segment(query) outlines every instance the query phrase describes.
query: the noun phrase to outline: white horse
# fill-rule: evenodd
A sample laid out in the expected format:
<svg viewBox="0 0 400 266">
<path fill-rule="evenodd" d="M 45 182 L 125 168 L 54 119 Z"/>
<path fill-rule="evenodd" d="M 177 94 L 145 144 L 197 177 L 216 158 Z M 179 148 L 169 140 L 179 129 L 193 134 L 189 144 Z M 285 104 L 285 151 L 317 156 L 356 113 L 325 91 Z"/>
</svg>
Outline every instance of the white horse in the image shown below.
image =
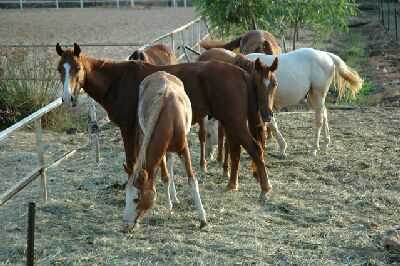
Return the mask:
<svg viewBox="0 0 400 266">
<path fill-rule="evenodd" d="M 306 96 L 310 106 L 315 112 L 315 119 L 314 140 L 312 154 L 316 156 L 319 149 L 319 142 L 321 129 L 324 128 L 324 150 L 328 147 L 330 143 L 329 128 L 328 124 L 327 111 L 325 104 L 325 99 L 330 86 L 335 76 L 338 84 L 339 97 L 344 95 L 347 86 L 354 95 L 361 89 L 363 82 L 358 73 L 346 65 L 344 61 L 335 54 L 310 48 L 302 48 L 279 56 L 279 65 L 276 74 L 278 84 L 278 88 L 275 96 L 274 107 L 278 109 L 284 107 L 298 104 Z M 279 143 L 281 155 L 285 157 L 286 153 L 287 144 L 279 130 L 274 117 L 268 126 L 276 137 Z M 253 53 L 245 56 L 254 62 L 258 57 L 265 64 L 270 65 L 276 56 L 274 56 L 258 53 Z"/>
</svg>

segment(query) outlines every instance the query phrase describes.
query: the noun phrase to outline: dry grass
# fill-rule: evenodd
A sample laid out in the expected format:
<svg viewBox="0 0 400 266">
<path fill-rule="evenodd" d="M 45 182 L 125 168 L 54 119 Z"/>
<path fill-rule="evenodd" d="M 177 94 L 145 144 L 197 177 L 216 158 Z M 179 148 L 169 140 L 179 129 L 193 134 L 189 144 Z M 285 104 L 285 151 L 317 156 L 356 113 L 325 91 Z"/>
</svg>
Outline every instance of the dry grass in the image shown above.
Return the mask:
<svg viewBox="0 0 400 266">
<path fill-rule="evenodd" d="M 221 170 L 215 162 L 211 162 L 204 183 L 200 185 L 201 194 L 208 216 L 210 226 L 200 231 L 185 178 L 178 178 L 178 195 L 181 201 L 172 214 L 168 213 L 165 198 L 165 188 L 159 180 L 157 205 L 145 220 L 142 228 L 129 235 L 120 233 L 124 193 L 113 189 L 113 184 L 124 181 L 125 177 L 122 168 L 124 157 L 118 131 L 114 128 L 102 132 L 102 160 L 99 166 L 95 164 L 93 155 L 87 150 L 80 151 L 72 158 L 48 173 L 51 199 L 48 203 L 42 203 L 38 198 L 38 188 L 36 183 L 0 210 L 0 263 L 13 265 L 24 264 L 24 256 L 26 207 L 22 204 L 31 199 L 38 201 L 36 252 L 38 265 L 112 265 L 187 264 L 232 265 L 236 263 L 287 265 L 382 265 L 400 263 L 399 255 L 388 253 L 381 247 L 380 240 L 383 230 L 398 224 L 400 216 L 399 151 L 398 129 L 400 125 L 400 109 L 369 108 L 350 111 L 332 111 L 329 116 L 332 132 L 333 146 L 329 151 L 315 159 L 309 155 L 307 146 L 310 140 L 312 116 L 308 114 L 278 115 L 281 129 L 289 143 L 288 158 L 283 160 L 277 157 L 277 144 L 269 144 L 266 157 L 274 190 L 267 204 L 263 206 L 258 200 L 259 188 L 249 170 L 249 157 L 243 152 L 240 176 L 240 191 L 233 193 L 222 192 L 227 182 L 221 175 Z M 72 144 L 70 136 L 59 135 L 52 138 L 48 135 L 48 150 L 69 148 Z M 15 181 L 7 175 L 21 154 L 9 160 L 1 170 L 0 174 L 4 190 Z M 193 162 L 199 176 L 198 159 L 198 145 L 196 135 L 192 132 Z M 11 142 L 1 148 L 1 160 L 12 151 L 15 144 Z M 183 175 L 182 168 L 179 164 L 178 174 Z"/>
</svg>

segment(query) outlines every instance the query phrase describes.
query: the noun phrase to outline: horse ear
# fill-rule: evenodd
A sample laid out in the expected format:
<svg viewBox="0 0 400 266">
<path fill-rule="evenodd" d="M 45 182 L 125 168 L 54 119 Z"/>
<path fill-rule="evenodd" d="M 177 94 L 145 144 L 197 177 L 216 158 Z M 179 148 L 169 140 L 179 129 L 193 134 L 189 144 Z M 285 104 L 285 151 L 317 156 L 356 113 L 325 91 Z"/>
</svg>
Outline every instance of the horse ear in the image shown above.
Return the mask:
<svg viewBox="0 0 400 266">
<path fill-rule="evenodd" d="M 271 72 L 273 72 L 277 69 L 279 61 L 278 57 L 275 57 L 275 58 L 272 64 L 269 68 Z"/>
<path fill-rule="evenodd" d="M 258 70 L 262 70 L 262 64 L 259 58 L 257 58 L 255 62 L 255 69 Z"/>
<path fill-rule="evenodd" d="M 61 56 L 62 56 L 62 55 L 64 52 L 59 43 L 57 43 L 56 46 L 56 50 L 58 55 Z"/>
<path fill-rule="evenodd" d="M 76 43 L 74 43 L 74 56 L 79 57 L 81 51 L 80 46 Z"/>
<path fill-rule="evenodd" d="M 140 51 L 139 54 L 139 59 L 142 61 L 146 61 L 145 55 L 143 51 Z"/>
</svg>

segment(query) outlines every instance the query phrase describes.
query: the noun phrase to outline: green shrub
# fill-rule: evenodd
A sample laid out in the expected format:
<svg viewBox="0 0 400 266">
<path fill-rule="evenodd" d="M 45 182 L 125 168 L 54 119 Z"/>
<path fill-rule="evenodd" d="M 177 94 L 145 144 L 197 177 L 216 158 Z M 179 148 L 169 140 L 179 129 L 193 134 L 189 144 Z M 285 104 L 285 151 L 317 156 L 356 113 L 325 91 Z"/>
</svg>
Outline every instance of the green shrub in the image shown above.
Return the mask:
<svg viewBox="0 0 400 266">
<path fill-rule="evenodd" d="M 62 85 L 56 74 L 55 62 L 52 61 L 50 57 L 45 54 L 40 54 L 24 49 L 17 48 L 2 54 L 2 61 L 0 65 L 0 96 L 0 129 L 4 129 L 20 120 L 41 108 L 57 98 L 60 94 Z M 81 118 L 62 107 L 54 110 L 44 116 L 42 120 L 43 127 L 60 130 L 70 127 L 77 122 Z M 82 128 L 79 122 L 75 127 Z"/>
</svg>

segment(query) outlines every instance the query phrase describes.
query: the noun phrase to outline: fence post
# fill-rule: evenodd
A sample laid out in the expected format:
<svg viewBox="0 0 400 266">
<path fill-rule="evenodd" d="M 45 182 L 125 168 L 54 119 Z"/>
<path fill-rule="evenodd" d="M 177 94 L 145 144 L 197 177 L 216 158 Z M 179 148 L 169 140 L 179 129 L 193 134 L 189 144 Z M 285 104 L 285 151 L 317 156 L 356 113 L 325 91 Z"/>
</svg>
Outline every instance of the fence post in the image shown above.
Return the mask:
<svg viewBox="0 0 400 266">
<path fill-rule="evenodd" d="M 134 0 L 130 0 L 130 4 L 132 8 L 133 7 L 135 6 L 135 1 Z"/>
<path fill-rule="evenodd" d="M 389 33 L 390 29 L 390 5 L 388 1 L 387 3 L 387 30 Z"/>
<path fill-rule="evenodd" d="M 400 40 L 399 39 L 397 31 L 397 8 L 395 8 L 394 11 L 394 25 L 396 32 L 396 41 Z"/>
<path fill-rule="evenodd" d="M 171 48 L 173 52 L 174 54 L 175 52 L 175 47 L 174 34 L 172 33 L 171 32 L 170 37 Z"/>
<path fill-rule="evenodd" d="M 184 7 L 187 8 L 187 0 L 184 0 Z"/>
<path fill-rule="evenodd" d="M 23 0 L 21 0 L 19 1 L 20 5 L 20 9 L 23 9 Z"/>
<path fill-rule="evenodd" d="M 29 266 L 33 266 L 34 264 L 34 241 L 35 221 L 35 203 L 33 202 L 29 202 L 28 207 L 28 216 L 27 237 L 27 243 L 26 260 L 27 258 L 26 265 Z"/>
<path fill-rule="evenodd" d="M 80 0 L 80 8 L 84 8 L 84 4 L 83 0 Z"/>
<path fill-rule="evenodd" d="M 99 127 L 97 121 L 96 108 L 94 100 L 90 98 L 89 102 L 88 127 L 90 141 L 91 147 L 95 146 L 96 163 L 99 163 L 100 159 L 100 154 L 99 133 Z"/>
<path fill-rule="evenodd" d="M 42 131 L 41 118 L 38 118 L 35 122 L 36 140 L 36 144 L 38 157 L 38 161 L 40 170 L 41 180 L 41 191 L 42 197 L 44 201 L 47 201 L 48 197 L 47 186 L 47 177 L 44 160 L 44 155 L 42 137 Z"/>
<path fill-rule="evenodd" d="M 117 6 L 117 8 L 120 8 L 120 5 L 119 0 L 116 0 Z"/>
<path fill-rule="evenodd" d="M 173 7 L 176 8 L 177 7 L 177 3 L 176 0 L 173 0 Z"/>
<path fill-rule="evenodd" d="M 59 0 L 56 0 L 56 7 L 58 10 L 59 6 Z"/>
</svg>

